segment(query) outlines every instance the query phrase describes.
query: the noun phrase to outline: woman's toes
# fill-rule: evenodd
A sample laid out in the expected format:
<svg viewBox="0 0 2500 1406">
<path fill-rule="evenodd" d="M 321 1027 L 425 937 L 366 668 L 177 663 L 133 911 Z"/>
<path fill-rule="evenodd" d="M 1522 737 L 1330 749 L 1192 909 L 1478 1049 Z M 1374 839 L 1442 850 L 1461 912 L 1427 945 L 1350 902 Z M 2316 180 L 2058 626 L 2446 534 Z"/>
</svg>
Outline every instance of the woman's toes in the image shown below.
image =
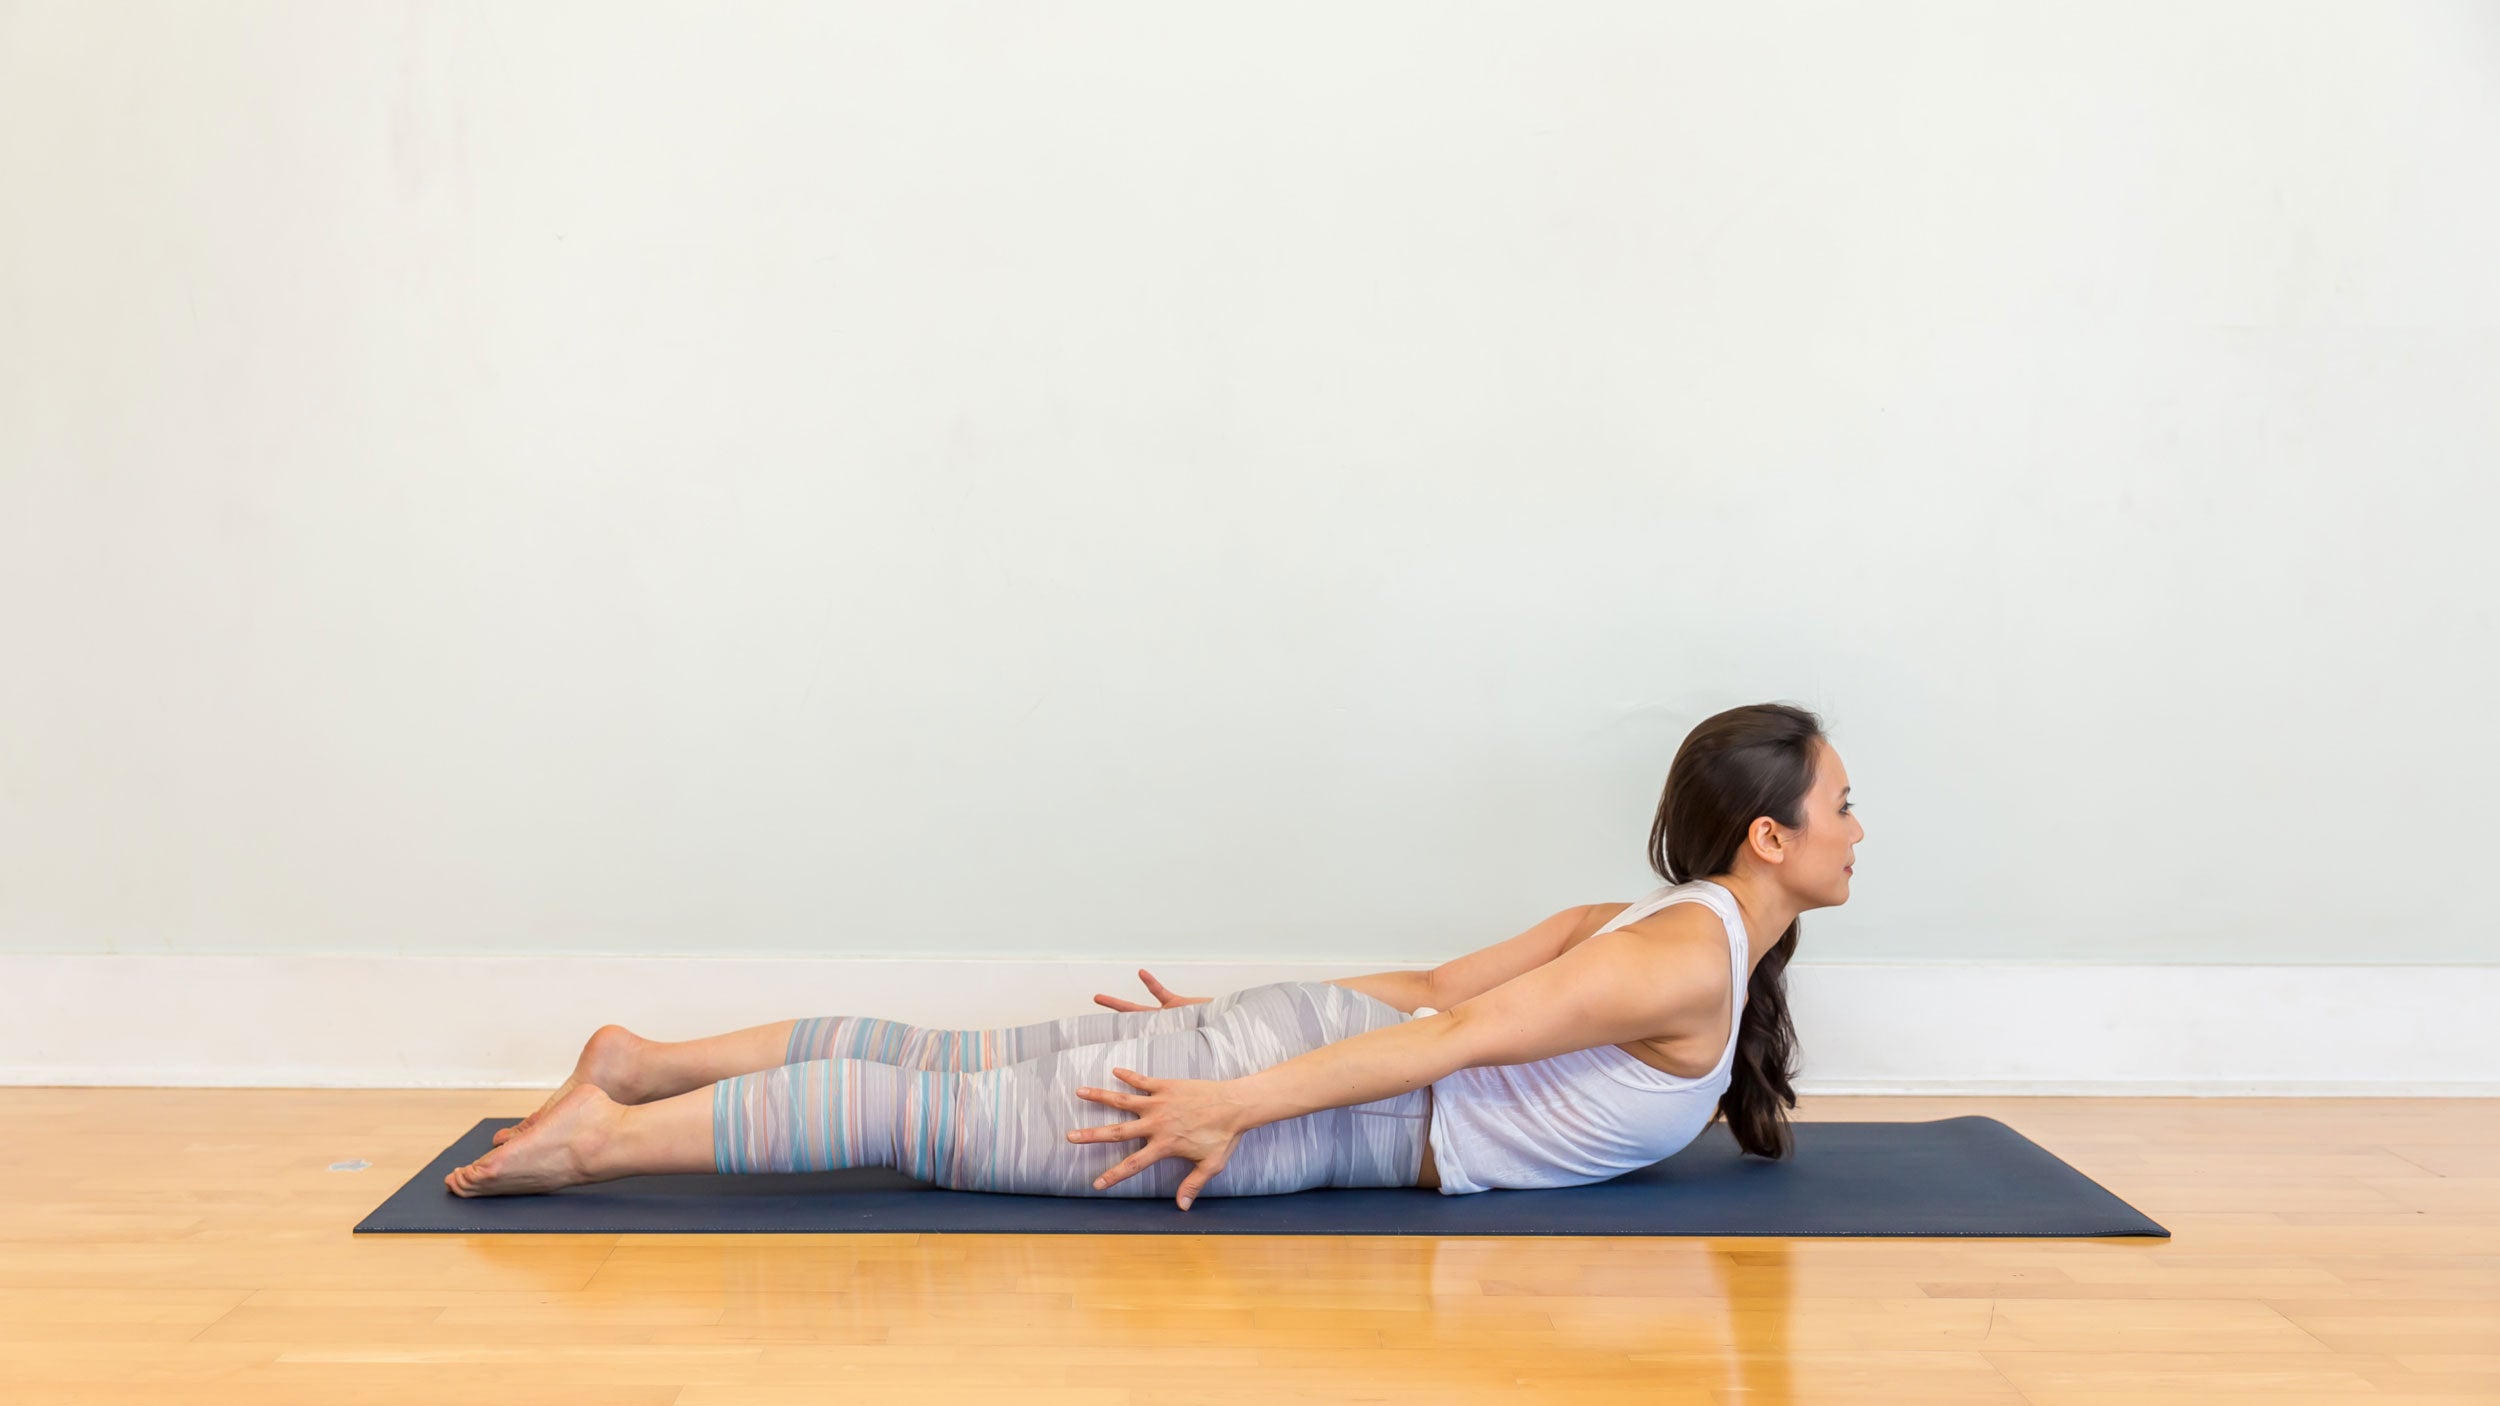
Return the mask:
<svg viewBox="0 0 2500 1406">
<path fill-rule="evenodd" d="M 597 1179 L 590 1166 L 622 1112 L 597 1086 L 584 1084 L 567 1093 L 550 1111 L 537 1129 L 494 1149 L 449 1177 L 452 1191 L 464 1195 L 524 1194 L 549 1191 Z"/>
<path fill-rule="evenodd" d="M 513 1138 L 527 1134 L 542 1124 L 550 1113 L 575 1089 L 587 1083 L 595 1085 L 587 1051 L 583 1063 L 554 1090 L 542 1103 L 540 1107 L 509 1128 L 497 1130 L 492 1139 L 494 1145 L 500 1146 Z"/>
</svg>

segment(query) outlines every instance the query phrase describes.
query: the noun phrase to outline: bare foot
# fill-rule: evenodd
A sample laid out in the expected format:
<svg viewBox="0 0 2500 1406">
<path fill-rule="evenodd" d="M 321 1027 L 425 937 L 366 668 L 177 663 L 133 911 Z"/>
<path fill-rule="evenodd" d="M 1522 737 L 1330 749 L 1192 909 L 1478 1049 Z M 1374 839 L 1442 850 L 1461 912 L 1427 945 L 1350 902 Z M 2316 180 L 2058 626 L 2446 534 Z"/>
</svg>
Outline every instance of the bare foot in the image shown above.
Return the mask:
<svg viewBox="0 0 2500 1406">
<path fill-rule="evenodd" d="M 643 1049 L 652 1043 L 613 1023 L 596 1029 L 586 1044 L 572 1074 L 543 1102 L 541 1107 L 517 1124 L 494 1132 L 492 1144 L 499 1147 L 534 1128 L 575 1088 L 587 1085 L 595 1087 L 619 1104 L 642 1103 L 645 1093 L 640 1077 Z"/>
<path fill-rule="evenodd" d="M 546 1111 L 530 1132 L 497 1147 L 472 1163 L 446 1174 L 446 1186 L 456 1194 L 466 1197 L 544 1192 L 599 1179 L 592 1176 L 588 1166 L 621 1121 L 623 1108 L 594 1085 L 577 1085 Z"/>
</svg>

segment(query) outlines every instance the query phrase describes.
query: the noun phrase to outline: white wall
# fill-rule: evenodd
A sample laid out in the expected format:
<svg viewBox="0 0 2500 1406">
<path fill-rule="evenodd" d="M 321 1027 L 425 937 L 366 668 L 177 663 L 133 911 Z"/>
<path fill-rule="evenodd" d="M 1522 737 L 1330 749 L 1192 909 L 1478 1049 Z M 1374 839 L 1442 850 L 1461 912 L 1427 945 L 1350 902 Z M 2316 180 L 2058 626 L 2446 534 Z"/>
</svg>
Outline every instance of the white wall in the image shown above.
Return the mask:
<svg viewBox="0 0 2500 1406">
<path fill-rule="evenodd" d="M 699 953 L 1432 963 L 1572 903 L 1634 897 L 1663 770 L 1690 725 L 1731 704 L 1785 698 L 1823 711 L 1850 766 L 1867 831 L 1853 902 L 1809 919 L 1806 961 L 2500 962 L 2488 879 L 2500 842 L 2491 535 L 2500 427 L 2500 9 L 2487 3 L 2107 5 L 314 5 L 0 4 L 0 950 L 12 953 Z"/>
</svg>

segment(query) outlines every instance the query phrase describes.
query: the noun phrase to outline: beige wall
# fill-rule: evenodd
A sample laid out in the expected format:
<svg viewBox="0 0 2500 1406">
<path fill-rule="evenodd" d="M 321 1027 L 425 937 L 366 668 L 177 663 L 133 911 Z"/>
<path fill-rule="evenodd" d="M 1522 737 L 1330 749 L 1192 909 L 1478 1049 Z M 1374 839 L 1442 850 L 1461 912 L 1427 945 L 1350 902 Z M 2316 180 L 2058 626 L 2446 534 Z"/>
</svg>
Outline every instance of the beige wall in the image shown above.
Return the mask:
<svg viewBox="0 0 2500 1406">
<path fill-rule="evenodd" d="M 2500 12 L 2489 5 L 2251 3 L 1912 6 L 5 4 L 0 30 L 0 952 L 791 953 L 1435 961 L 1573 903 L 1636 896 L 1650 811 L 1676 742 L 1712 710 L 1777 697 L 1823 711 L 1850 765 L 1868 832 L 1852 904 L 1808 920 L 1815 959 L 2500 962 L 2486 877 L 2500 848 L 2491 536 L 2500 417 Z"/>
</svg>

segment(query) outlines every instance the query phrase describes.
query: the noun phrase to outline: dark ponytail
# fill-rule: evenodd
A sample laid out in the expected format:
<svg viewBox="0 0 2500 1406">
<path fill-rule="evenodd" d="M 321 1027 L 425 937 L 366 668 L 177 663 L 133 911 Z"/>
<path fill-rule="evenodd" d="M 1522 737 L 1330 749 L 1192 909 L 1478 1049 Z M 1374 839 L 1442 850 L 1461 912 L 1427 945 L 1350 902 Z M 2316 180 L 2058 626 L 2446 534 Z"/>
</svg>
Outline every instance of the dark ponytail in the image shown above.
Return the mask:
<svg viewBox="0 0 2500 1406">
<path fill-rule="evenodd" d="M 1770 703 L 1737 707 L 1707 718 L 1687 735 L 1671 764 L 1649 843 L 1650 867 L 1672 885 L 1731 873 L 1755 818 L 1766 816 L 1789 828 L 1802 828 L 1823 728 L 1815 714 L 1788 704 Z M 1795 1035 L 1786 1000 L 1784 972 L 1798 945 L 1799 925 L 1794 920 L 1752 969 L 1728 1086 L 1716 1109 L 1743 1150 L 1765 1158 L 1784 1159 L 1791 1147 L 1785 1110 L 1794 1107 Z"/>
</svg>

